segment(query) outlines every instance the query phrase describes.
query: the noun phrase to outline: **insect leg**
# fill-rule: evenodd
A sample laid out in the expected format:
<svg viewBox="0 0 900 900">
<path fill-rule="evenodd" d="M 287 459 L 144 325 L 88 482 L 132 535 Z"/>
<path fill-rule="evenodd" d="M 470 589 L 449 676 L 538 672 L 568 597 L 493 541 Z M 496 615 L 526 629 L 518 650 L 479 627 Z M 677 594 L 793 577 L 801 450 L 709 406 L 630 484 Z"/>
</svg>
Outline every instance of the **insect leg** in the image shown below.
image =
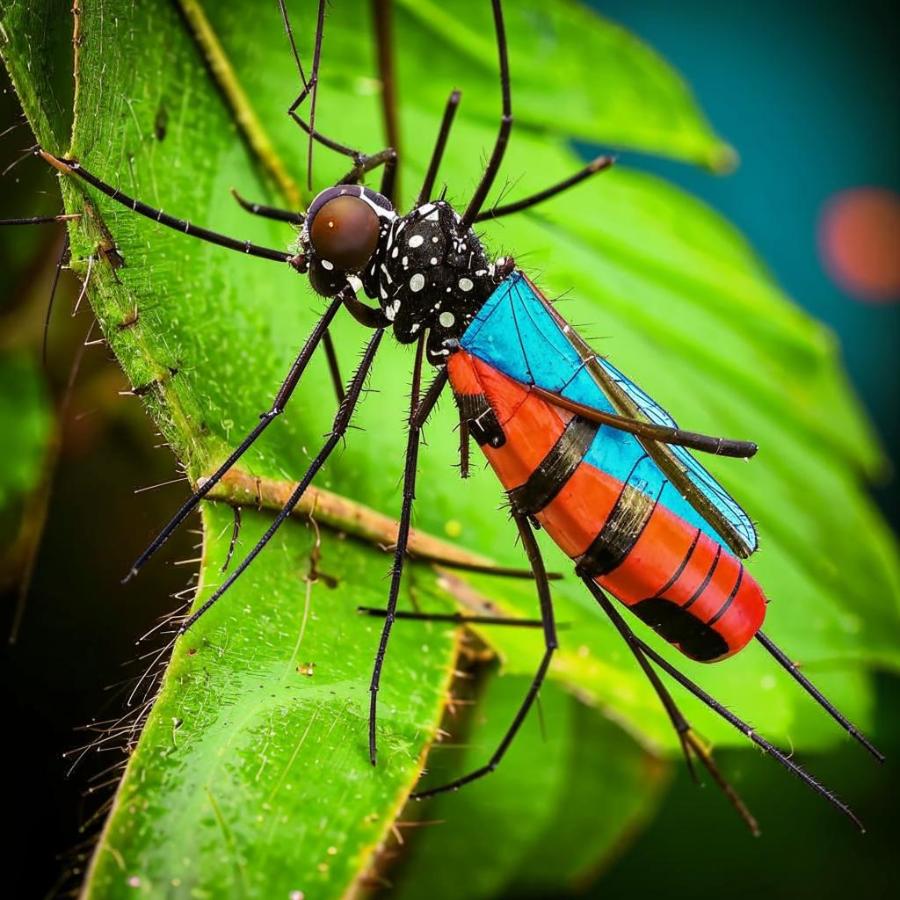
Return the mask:
<svg viewBox="0 0 900 900">
<path fill-rule="evenodd" d="M 473 224 L 485 201 L 502 163 L 513 122 L 511 106 L 511 94 L 507 44 L 503 19 L 501 0 L 492 0 L 492 5 L 498 49 L 502 102 L 502 113 L 501 122 L 494 148 L 482 178 L 459 223 L 459 230 L 463 233 Z"/>
<path fill-rule="evenodd" d="M 552 602 L 549 585 L 539 547 L 526 517 L 514 515 L 525 550 L 535 575 L 545 643 L 545 651 L 528 691 L 508 730 L 487 764 L 469 773 L 441 786 L 411 793 L 412 799 L 421 799 L 456 789 L 486 775 L 495 770 L 518 732 L 537 696 L 546 674 L 553 654 L 558 645 Z"/>
<path fill-rule="evenodd" d="M 523 628 L 542 628 L 544 623 L 539 619 L 522 619 L 484 615 L 469 615 L 457 612 L 449 613 L 434 613 L 410 611 L 395 611 L 394 620 L 406 620 L 447 623 L 461 625 L 475 624 L 494 625 Z M 357 607 L 357 611 L 363 614 L 375 617 L 386 617 L 388 613 L 387 609 L 361 606 Z"/>
<path fill-rule="evenodd" d="M 106 195 L 135 212 L 168 227 L 216 245 L 252 256 L 288 263 L 299 268 L 305 261 L 303 257 L 253 244 L 248 241 L 241 241 L 173 217 L 140 201 L 130 197 L 111 185 L 102 181 L 83 168 L 76 160 L 59 158 L 40 148 L 37 152 L 45 161 L 65 174 L 76 175 Z"/>
<path fill-rule="evenodd" d="M 283 412 L 319 342 L 327 331 L 329 324 L 344 301 L 340 295 L 333 300 L 311 333 L 294 361 L 269 410 L 261 415 L 258 424 L 245 437 L 214 474 L 204 481 L 179 509 L 133 564 L 124 581 L 130 580 L 163 545 L 180 524 L 260 436 L 274 419 Z"/>
<path fill-rule="evenodd" d="M 305 219 L 304 214 L 251 202 L 245 199 L 232 187 L 231 193 L 234 198 L 244 210 L 252 214 L 271 219 L 284 222 L 295 225 L 302 225 Z"/>
<path fill-rule="evenodd" d="M 692 753 L 697 757 L 726 796 L 754 835 L 760 834 L 757 822 L 735 790 L 720 772 L 707 746 L 695 733 L 640 647 L 635 643 L 634 636 L 623 619 L 614 608 L 605 594 L 593 580 L 586 578 L 585 580 L 601 607 L 624 639 L 663 705 L 678 736 L 686 762 L 693 778 L 697 780 L 693 765 Z"/>
<path fill-rule="evenodd" d="M 595 174 L 609 168 L 614 162 L 614 158 L 605 154 L 596 158 L 572 176 L 548 188 L 515 202 L 494 207 L 478 214 L 473 221 L 478 222 L 495 219 L 525 210 L 553 197 L 578 184 Z"/>
<path fill-rule="evenodd" d="M 771 756 L 781 765 L 801 780 L 804 784 L 847 816 L 863 833 L 866 829 L 852 810 L 832 792 L 817 781 L 809 773 L 776 747 L 756 733 L 752 728 L 692 681 L 651 647 L 634 634 L 600 588 L 590 578 L 584 578 L 585 583 L 607 615 L 629 644 L 636 647 L 647 657 L 713 711 L 746 736 L 766 754 Z"/>
<path fill-rule="evenodd" d="M 318 5 L 317 24 L 313 62 L 309 78 L 305 76 L 297 49 L 284 0 L 279 0 L 280 9 L 303 86 L 300 92 L 288 109 L 288 114 L 309 138 L 308 157 L 308 181 L 311 188 L 312 166 L 312 146 L 314 141 L 337 153 L 347 156 L 353 160 L 354 168 L 351 173 L 358 170 L 358 174 L 350 180 L 343 180 L 338 183 L 356 183 L 362 174 L 385 163 L 385 171 L 380 192 L 393 202 L 396 185 L 396 151 L 391 147 L 370 156 L 330 138 L 315 130 L 315 108 L 318 80 L 318 73 L 323 35 L 325 2 L 321 0 Z M 310 122 L 305 122 L 296 111 L 307 98 L 311 96 Z"/>
<path fill-rule="evenodd" d="M 378 329 L 369 340 L 361 361 L 349 385 L 346 396 L 335 417 L 331 431 L 324 444 L 299 483 L 262 537 L 231 574 L 198 609 L 193 612 L 179 628 L 178 633 L 183 634 L 219 600 L 255 559 L 289 516 L 305 492 L 314 477 L 327 460 L 346 432 L 385 331 Z"/>
<path fill-rule="evenodd" d="M 0 219 L 0 226 L 17 226 L 45 224 L 79 219 L 81 214 L 59 214 L 61 215 L 5 219 Z"/>
<path fill-rule="evenodd" d="M 461 98 L 460 90 L 453 90 L 447 102 L 436 142 L 428 167 L 425 178 L 416 202 L 417 207 L 427 202 L 430 198 L 446 146 L 452 124 Z"/>
<path fill-rule="evenodd" d="M 427 417 L 434 407 L 449 377 L 446 368 L 441 369 L 424 396 L 419 400 L 419 390 L 425 343 L 424 338 L 419 338 L 413 372 L 409 420 L 409 430 L 405 457 L 402 505 L 391 573 L 391 581 L 385 619 L 374 664 L 370 687 L 369 736 L 369 752 L 372 765 L 376 764 L 376 742 L 377 696 L 380 684 L 381 671 L 395 615 L 408 541 L 415 492 L 418 452 L 422 427 Z"/>
<path fill-rule="evenodd" d="M 800 671 L 797 665 L 786 656 L 763 632 L 759 631 L 756 635 L 757 639 L 776 660 L 828 713 L 844 730 L 854 738 L 873 756 L 880 762 L 885 762 L 885 756 L 848 720 L 825 697 Z"/>
<path fill-rule="evenodd" d="M 538 396 L 550 403 L 598 424 L 605 424 L 636 436 L 726 457 L 749 458 L 755 455 L 758 449 L 755 443 L 705 435 L 668 426 L 635 419 L 602 410 L 583 404 L 537 386 L 532 386 L 531 390 Z"/>
</svg>

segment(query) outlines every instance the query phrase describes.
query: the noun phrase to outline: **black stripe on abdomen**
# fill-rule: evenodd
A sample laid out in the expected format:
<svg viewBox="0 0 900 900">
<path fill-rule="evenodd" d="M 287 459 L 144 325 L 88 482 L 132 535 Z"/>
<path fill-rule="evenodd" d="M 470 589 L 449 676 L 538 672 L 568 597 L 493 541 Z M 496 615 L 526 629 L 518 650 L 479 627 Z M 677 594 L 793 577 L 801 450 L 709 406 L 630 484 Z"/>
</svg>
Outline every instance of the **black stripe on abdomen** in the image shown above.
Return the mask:
<svg viewBox="0 0 900 900">
<path fill-rule="evenodd" d="M 652 516 L 663 488 L 668 482 L 664 481 L 655 500 L 631 483 L 632 479 L 642 483 L 641 479 L 633 479 L 638 467 L 647 458 L 646 454 L 636 462 L 602 528 L 582 556 L 578 559 L 577 570 L 578 574 L 593 577 L 607 574 L 622 564 L 640 537 Z"/>
<path fill-rule="evenodd" d="M 569 421 L 557 441 L 523 484 L 510 490 L 508 494 L 512 508 L 519 515 L 534 515 L 541 511 L 557 496 L 581 463 L 585 454 L 590 447 L 600 426 L 578 416 L 574 416 Z"/>
</svg>

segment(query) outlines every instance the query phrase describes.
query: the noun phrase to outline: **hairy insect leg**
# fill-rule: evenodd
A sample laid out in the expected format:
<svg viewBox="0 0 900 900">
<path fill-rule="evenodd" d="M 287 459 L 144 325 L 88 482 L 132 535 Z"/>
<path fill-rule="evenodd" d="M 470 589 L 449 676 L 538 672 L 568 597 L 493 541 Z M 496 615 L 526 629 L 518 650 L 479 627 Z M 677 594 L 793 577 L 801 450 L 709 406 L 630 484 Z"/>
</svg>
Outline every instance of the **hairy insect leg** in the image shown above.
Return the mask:
<svg viewBox="0 0 900 900">
<path fill-rule="evenodd" d="M 855 739 L 873 756 L 880 762 L 885 762 L 885 756 L 819 691 L 811 681 L 804 676 L 797 665 L 787 657 L 781 649 L 760 630 L 756 635 L 757 639 L 773 657 L 834 720 L 850 735 Z"/>
<path fill-rule="evenodd" d="M 540 608 L 545 650 L 527 693 L 504 737 L 486 764 L 439 787 L 413 792 L 410 797 L 418 800 L 456 789 L 487 775 L 496 769 L 515 737 L 537 697 L 558 644 L 550 588 L 540 550 L 530 525 L 526 517 L 514 515 L 523 545 L 534 572 Z"/>
<path fill-rule="evenodd" d="M 696 734 L 643 652 L 633 639 L 633 634 L 604 593 L 592 579 L 584 578 L 601 607 L 625 641 L 660 700 L 678 736 L 687 765 L 696 783 L 697 779 L 693 764 L 692 754 L 698 759 L 729 800 L 754 835 L 758 836 L 760 832 L 757 822 L 739 795 L 721 773 L 716 764 L 708 747 Z"/>
<path fill-rule="evenodd" d="M 603 155 L 593 160 L 573 175 L 562 181 L 543 190 L 511 203 L 493 207 L 478 214 L 475 218 L 475 223 L 499 218 L 531 208 L 579 184 L 588 178 L 611 167 L 615 161 L 613 156 Z"/>
<path fill-rule="evenodd" d="M 501 166 L 508 142 L 513 122 L 507 40 L 504 25 L 501 0 L 492 0 L 492 5 L 498 53 L 502 102 L 502 113 L 500 126 L 493 150 L 482 178 L 459 223 L 459 232 L 464 232 L 471 227 L 482 208 Z"/>
<path fill-rule="evenodd" d="M 411 392 L 408 437 L 405 455 L 402 504 L 397 537 L 394 553 L 386 615 L 375 659 L 370 686 L 369 735 L 369 748 L 370 760 L 375 766 L 377 757 L 377 698 L 383 664 L 396 611 L 408 541 L 414 500 L 419 445 L 422 429 L 448 381 L 448 374 L 446 368 L 441 369 L 423 397 L 419 397 L 425 342 L 424 334 L 418 341 L 414 366 Z"/>
<path fill-rule="evenodd" d="M 461 99 L 461 94 L 460 90 L 453 90 L 447 102 L 432 155 L 428 165 L 425 177 L 416 202 L 416 206 L 421 206 L 430 199 L 449 136 L 453 121 Z"/>
<path fill-rule="evenodd" d="M 343 302 L 343 298 L 339 296 L 333 300 L 307 339 L 294 361 L 269 410 L 261 414 L 258 424 L 252 429 L 218 469 L 184 502 L 171 519 L 136 560 L 124 580 L 130 580 L 165 543 L 171 535 L 200 502 L 236 463 L 286 407 L 320 341 L 327 332 L 328 327 Z"/>
<path fill-rule="evenodd" d="M 851 820 L 863 833 L 866 829 L 852 810 L 832 792 L 821 784 L 787 755 L 759 735 L 748 725 L 682 673 L 651 647 L 634 634 L 602 590 L 589 578 L 583 578 L 585 583 L 605 612 L 630 645 L 637 647 L 648 659 L 669 675 L 709 708 L 746 736 L 766 754 L 773 757 L 780 765 L 792 773 L 809 788 L 822 797 Z"/>
<path fill-rule="evenodd" d="M 232 573 L 197 610 L 192 613 L 179 628 L 179 634 L 183 634 L 211 608 L 228 590 L 255 559 L 291 514 L 314 478 L 345 434 L 359 399 L 384 333 L 380 328 L 369 340 L 361 360 L 348 387 L 345 399 L 337 413 L 326 441 L 283 507 L 261 538 Z"/>
</svg>

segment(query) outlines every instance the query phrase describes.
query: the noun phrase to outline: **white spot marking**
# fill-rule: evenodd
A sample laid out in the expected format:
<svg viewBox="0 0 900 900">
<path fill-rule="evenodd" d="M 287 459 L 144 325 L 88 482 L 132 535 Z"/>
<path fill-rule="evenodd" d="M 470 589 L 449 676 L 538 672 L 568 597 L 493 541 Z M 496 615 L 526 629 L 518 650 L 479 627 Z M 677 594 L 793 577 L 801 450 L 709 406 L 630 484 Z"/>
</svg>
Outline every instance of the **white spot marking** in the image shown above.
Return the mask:
<svg viewBox="0 0 900 900">
<path fill-rule="evenodd" d="M 453 326 L 455 322 L 455 316 L 450 311 L 445 311 L 440 314 L 439 319 L 439 324 L 445 328 L 449 328 Z"/>
<path fill-rule="evenodd" d="M 425 277 L 420 273 L 415 273 L 411 278 L 409 284 L 410 290 L 415 293 L 421 291 L 425 285 Z"/>
<path fill-rule="evenodd" d="M 458 284 L 460 289 L 465 292 L 471 291 L 474 287 L 474 283 L 468 278 L 463 277 L 459 280 Z"/>
<path fill-rule="evenodd" d="M 334 269 L 334 264 L 327 260 L 321 259 L 321 265 L 325 270 L 330 271 Z"/>
<path fill-rule="evenodd" d="M 408 246 L 413 249 L 418 247 L 422 245 L 425 239 L 420 235 L 415 235 L 410 238 L 408 242 Z"/>
</svg>

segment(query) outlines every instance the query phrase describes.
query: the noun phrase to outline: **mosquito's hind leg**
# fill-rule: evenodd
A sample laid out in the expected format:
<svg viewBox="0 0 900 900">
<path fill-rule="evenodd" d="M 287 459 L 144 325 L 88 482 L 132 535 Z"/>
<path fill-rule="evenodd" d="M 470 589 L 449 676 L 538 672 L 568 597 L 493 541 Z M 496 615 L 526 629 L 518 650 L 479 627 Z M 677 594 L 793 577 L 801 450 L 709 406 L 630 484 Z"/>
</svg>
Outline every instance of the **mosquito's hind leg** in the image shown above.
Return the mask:
<svg viewBox="0 0 900 900">
<path fill-rule="evenodd" d="M 861 822 L 849 807 L 788 756 L 762 737 L 752 728 L 688 678 L 651 647 L 635 635 L 601 588 L 589 576 L 582 579 L 603 610 L 635 654 L 645 658 L 667 673 L 710 709 L 747 737 L 764 752 L 797 777 L 809 788 L 821 796 L 850 819 L 861 831 L 865 831 Z"/>
<path fill-rule="evenodd" d="M 697 781 L 692 754 L 698 759 L 727 797 L 753 834 L 758 836 L 760 832 L 757 822 L 741 798 L 721 773 L 717 766 L 707 745 L 696 734 L 639 646 L 631 638 L 633 634 L 598 586 L 590 580 L 596 590 L 591 589 L 601 606 L 625 640 L 660 700 L 678 736 L 687 765 L 693 779 Z"/>
<path fill-rule="evenodd" d="M 412 792 L 411 797 L 418 800 L 456 789 L 485 776 L 496 769 L 515 737 L 536 699 L 549 667 L 551 659 L 558 645 L 550 587 L 540 550 L 530 525 L 526 517 L 515 515 L 514 517 L 536 581 L 541 617 L 541 623 L 545 644 L 545 650 L 528 691 L 508 730 L 487 763 L 481 767 L 438 787 Z"/>
</svg>

